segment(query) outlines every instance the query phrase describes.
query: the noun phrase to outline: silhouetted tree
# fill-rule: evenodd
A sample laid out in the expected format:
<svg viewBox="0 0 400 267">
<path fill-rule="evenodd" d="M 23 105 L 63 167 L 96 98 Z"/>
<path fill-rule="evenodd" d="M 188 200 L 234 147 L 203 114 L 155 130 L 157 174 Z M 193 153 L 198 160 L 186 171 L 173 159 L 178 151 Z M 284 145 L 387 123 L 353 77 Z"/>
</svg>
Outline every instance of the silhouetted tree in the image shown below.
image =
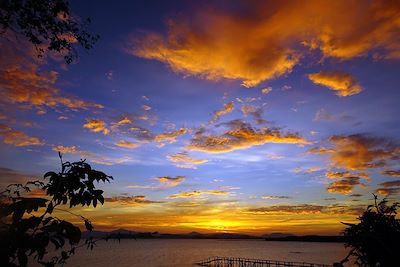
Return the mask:
<svg viewBox="0 0 400 267">
<path fill-rule="evenodd" d="M 79 244 L 81 240 L 81 231 L 79 227 L 63 219 L 54 216 L 53 211 L 65 212 L 80 217 L 88 231 L 93 231 L 93 226 L 88 219 L 72 212 L 67 209 L 58 208 L 58 206 L 73 208 L 78 205 L 96 207 L 98 203 L 104 204 L 103 191 L 96 189 L 94 182 L 108 182 L 113 178 L 100 171 L 92 169 L 90 165 L 83 160 L 76 162 L 63 162 L 60 153 L 61 167 L 61 172 L 47 172 L 44 176 L 48 183 L 37 181 L 28 182 L 24 185 L 20 184 L 9 185 L 0 195 L 0 266 L 28 266 L 28 259 L 33 259 L 42 265 L 47 267 L 65 263 L 70 256 L 75 253 L 75 248 L 83 246 L 92 249 L 97 240 L 87 239 L 84 244 Z M 42 190 L 43 197 L 28 196 L 33 188 Z M 50 259 L 47 253 L 55 249 L 56 253 Z"/>
<path fill-rule="evenodd" d="M 39 56 L 43 56 L 46 50 L 48 50 L 62 53 L 66 63 L 70 63 L 77 58 L 77 52 L 74 46 L 75 42 L 85 49 L 89 49 L 93 47 L 94 43 L 98 40 L 99 36 L 90 34 L 86 29 L 90 22 L 89 18 L 82 22 L 78 19 L 73 17 L 70 12 L 69 5 L 67 0 L 0 0 L 0 35 L 5 33 L 10 30 L 18 35 L 24 36 L 36 47 Z"/>
<path fill-rule="evenodd" d="M 342 262 L 347 261 L 350 256 L 355 257 L 355 263 L 359 266 L 399 266 L 400 244 L 400 220 L 396 218 L 397 210 L 399 203 L 393 203 L 392 205 L 388 205 L 388 201 L 384 199 L 378 203 L 377 196 L 374 195 L 375 201 L 374 205 L 370 205 L 364 213 L 358 218 L 361 221 L 357 224 L 343 223 L 348 226 L 343 232 L 346 239 L 345 245 L 352 248 L 347 257 Z"/>
</svg>

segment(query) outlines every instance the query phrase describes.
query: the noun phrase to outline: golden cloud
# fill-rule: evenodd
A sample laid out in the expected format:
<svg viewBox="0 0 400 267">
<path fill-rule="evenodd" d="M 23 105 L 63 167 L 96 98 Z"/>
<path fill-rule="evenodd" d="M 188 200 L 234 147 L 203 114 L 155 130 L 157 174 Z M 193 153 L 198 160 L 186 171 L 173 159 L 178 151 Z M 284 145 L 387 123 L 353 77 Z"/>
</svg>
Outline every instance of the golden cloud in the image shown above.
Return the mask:
<svg viewBox="0 0 400 267">
<path fill-rule="evenodd" d="M 88 129 L 91 131 L 96 133 L 101 132 L 105 135 L 108 135 L 110 132 L 106 125 L 107 124 L 103 121 L 98 119 L 87 119 L 87 121 L 83 126 L 83 127 Z"/>
<path fill-rule="evenodd" d="M 353 188 L 357 185 L 362 185 L 362 183 L 360 181 L 360 177 L 356 177 L 355 176 L 351 177 L 347 177 L 343 179 L 335 181 L 329 184 L 329 186 L 327 188 L 327 192 L 334 193 L 348 194 L 352 192 Z"/>
<path fill-rule="evenodd" d="M 155 33 L 148 33 L 141 37 L 133 39 L 128 46 L 127 52 L 139 57 L 161 61 L 169 66 L 173 71 L 186 75 L 192 75 L 211 80 L 217 80 L 223 78 L 241 80 L 243 85 L 247 87 L 255 86 L 261 82 L 290 72 L 308 50 L 322 52 L 324 57 L 333 57 L 345 60 L 370 54 L 376 59 L 400 59 L 400 46 L 398 36 L 399 27 L 398 18 L 400 4 L 395 1 L 374 1 L 366 3 L 362 1 L 313 1 L 283 1 L 273 2 L 269 1 L 251 2 L 252 6 L 243 0 L 246 9 L 240 14 L 210 7 L 197 10 L 196 14 L 168 20 L 166 35 Z"/>
<path fill-rule="evenodd" d="M 400 192 L 400 180 L 395 180 L 397 181 L 390 181 L 384 182 L 379 184 L 380 188 L 379 188 L 375 191 L 379 194 L 386 196 L 390 195 L 399 194 Z"/>
<path fill-rule="evenodd" d="M 6 125 L 2 124 L 0 124 L 0 136 L 5 144 L 13 145 L 18 147 L 23 146 L 32 146 L 43 145 L 45 144 L 43 140 L 42 140 L 37 137 L 32 137 L 21 131 L 11 128 Z"/>
<path fill-rule="evenodd" d="M 356 79 L 351 75 L 346 73 L 335 71 L 322 71 L 322 72 L 310 74 L 308 76 L 309 79 L 316 84 L 325 86 L 332 90 L 336 91 L 336 95 L 342 97 L 351 96 L 360 93 L 363 89 Z"/>
<path fill-rule="evenodd" d="M 225 103 L 222 109 L 214 112 L 212 120 L 211 119 L 210 123 L 214 123 L 219 120 L 220 117 L 227 114 L 231 113 L 234 109 L 234 103 L 232 100 L 231 102 Z"/>
<path fill-rule="evenodd" d="M 269 143 L 279 143 L 303 145 L 310 144 L 310 142 L 295 133 L 284 133 L 278 128 L 272 128 L 264 127 L 260 129 L 254 129 L 248 124 L 238 121 L 233 121 L 227 124 L 231 129 L 220 135 L 208 135 L 203 132 L 196 133 L 192 139 L 190 144 L 185 147 L 188 150 L 205 152 L 210 153 L 224 153 L 240 149 L 244 149 Z"/>
<path fill-rule="evenodd" d="M 334 146 L 335 152 L 331 154 L 330 160 L 333 166 L 345 168 L 353 170 L 362 170 L 368 168 L 373 168 L 382 167 L 392 160 L 398 159 L 400 155 L 400 147 L 390 140 L 363 135 L 357 134 L 359 135 L 341 136 L 332 136 L 329 140 Z"/>
<path fill-rule="evenodd" d="M 399 194 L 400 192 L 400 187 L 392 187 L 390 188 L 378 188 L 376 191 L 378 194 L 386 196 L 391 195 Z"/>
<path fill-rule="evenodd" d="M 146 197 L 142 195 L 131 196 L 127 196 L 121 195 L 123 196 L 117 196 L 106 198 L 105 199 L 106 202 L 117 203 L 121 205 L 137 206 L 142 205 L 158 203 L 165 203 L 161 201 L 154 201 L 146 199 Z"/>
<path fill-rule="evenodd" d="M 170 161 L 175 163 L 175 167 L 176 166 L 180 168 L 187 168 L 194 169 L 198 168 L 195 166 L 201 164 L 208 162 L 208 160 L 198 159 L 193 158 L 189 156 L 187 152 L 181 152 L 172 155 L 168 155 L 167 157 Z"/>
<path fill-rule="evenodd" d="M 328 214 L 332 215 L 337 214 L 344 214 L 357 215 L 361 214 L 364 210 L 364 208 L 359 206 L 338 205 L 338 204 L 329 205 L 325 206 L 326 205 L 306 204 L 300 204 L 296 205 L 274 205 L 262 207 L 246 209 L 245 213 L 250 213 L 258 215 L 279 214 L 279 215 L 286 214 Z"/>
<path fill-rule="evenodd" d="M 268 87 L 261 89 L 262 94 L 266 94 L 265 95 L 270 93 L 272 91 L 272 87 Z"/>
<path fill-rule="evenodd" d="M 44 62 L 38 61 L 36 57 L 30 50 L 34 50 L 32 46 L 27 47 L 24 51 L 23 45 L 19 40 L 14 42 L 10 40 L 5 41 L 6 38 L 1 40 L 0 45 L 0 49 L 4 52 L 0 57 L 0 96 L 1 101 L 8 103 L 26 104 L 30 107 L 34 107 L 38 108 L 38 113 L 43 115 L 46 111 L 43 107 L 55 108 L 61 106 L 71 110 L 98 108 L 103 108 L 102 105 L 82 100 L 73 96 L 62 96 L 59 89 L 55 86 L 58 78 L 58 73 L 54 71 L 39 71 L 40 67 Z"/>
<path fill-rule="evenodd" d="M 369 177 L 368 173 L 364 172 L 360 172 L 354 173 L 348 171 L 338 172 L 329 171 L 325 173 L 325 177 L 332 179 L 336 179 L 352 177 L 356 176 L 359 177 L 363 178 L 368 179 Z"/>
<path fill-rule="evenodd" d="M 127 148 L 131 149 L 136 148 L 140 145 L 139 144 L 130 142 L 125 140 L 119 140 L 115 145 L 119 147 Z"/>
<path fill-rule="evenodd" d="M 155 178 L 157 180 L 164 186 L 171 187 L 175 187 L 182 183 L 186 180 L 186 177 L 184 176 L 168 177 L 170 176 L 163 176 Z"/>
<path fill-rule="evenodd" d="M 206 191 L 197 191 L 183 192 L 169 196 L 168 198 L 172 199 L 179 198 L 187 198 L 199 196 L 204 195 L 229 195 L 229 192 L 218 190 L 208 190 Z"/>
<path fill-rule="evenodd" d="M 188 132 L 188 129 L 184 128 L 180 128 L 180 129 L 173 131 L 159 134 L 155 136 L 154 140 L 161 143 L 164 142 L 172 143 L 176 142 L 176 138 L 185 134 Z"/>
</svg>

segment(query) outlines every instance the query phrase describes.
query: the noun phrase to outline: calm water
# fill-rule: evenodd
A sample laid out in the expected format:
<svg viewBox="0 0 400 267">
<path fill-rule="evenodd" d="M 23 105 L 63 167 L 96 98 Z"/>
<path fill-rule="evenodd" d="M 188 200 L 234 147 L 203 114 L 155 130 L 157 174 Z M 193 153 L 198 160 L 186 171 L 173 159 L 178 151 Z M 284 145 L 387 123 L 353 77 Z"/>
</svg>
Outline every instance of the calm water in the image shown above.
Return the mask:
<svg viewBox="0 0 400 267">
<path fill-rule="evenodd" d="M 222 256 L 256 258 L 276 260 L 297 261 L 330 264 L 343 258 L 347 255 L 343 245 L 339 243 L 321 243 L 299 242 L 271 242 L 258 240 L 160 240 L 121 240 L 121 243 L 112 241 L 99 243 L 97 247 L 92 251 L 88 251 L 84 248 L 80 249 L 75 256 L 70 259 L 67 266 L 97 266 L 102 267 L 145 266 L 192 266 L 197 261 L 213 256 Z"/>
</svg>

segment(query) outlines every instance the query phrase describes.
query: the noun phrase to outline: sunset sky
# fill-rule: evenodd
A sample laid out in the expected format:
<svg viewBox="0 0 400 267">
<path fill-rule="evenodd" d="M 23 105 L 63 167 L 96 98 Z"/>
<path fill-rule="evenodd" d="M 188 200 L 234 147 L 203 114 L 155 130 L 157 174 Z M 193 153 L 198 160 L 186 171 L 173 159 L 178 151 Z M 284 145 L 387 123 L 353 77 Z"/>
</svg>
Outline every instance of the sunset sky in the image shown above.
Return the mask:
<svg viewBox="0 0 400 267">
<path fill-rule="evenodd" d="M 71 9 L 76 18 L 91 18 L 91 31 L 100 35 L 100 39 L 89 52 L 81 51 L 78 61 L 67 66 L 57 55 L 49 54 L 39 60 L 30 44 L 10 36 L 0 41 L 0 186 L 42 176 L 46 171 L 59 169 L 58 151 L 62 152 L 65 160 L 86 159 L 93 167 L 115 177 L 113 183 L 101 185 L 107 197 L 105 205 L 96 209 L 80 208 L 76 210 L 92 220 L 96 230 L 126 229 L 175 233 L 202 232 L 238 232 L 258 235 L 275 232 L 288 232 L 298 234 L 338 234 L 343 228 L 341 221 L 352 222 L 372 201 L 372 193 L 394 200 L 400 200 L 400 6 L 400 1 L 112 1 L 75 1 L 71 1 Z"/>
</svg>

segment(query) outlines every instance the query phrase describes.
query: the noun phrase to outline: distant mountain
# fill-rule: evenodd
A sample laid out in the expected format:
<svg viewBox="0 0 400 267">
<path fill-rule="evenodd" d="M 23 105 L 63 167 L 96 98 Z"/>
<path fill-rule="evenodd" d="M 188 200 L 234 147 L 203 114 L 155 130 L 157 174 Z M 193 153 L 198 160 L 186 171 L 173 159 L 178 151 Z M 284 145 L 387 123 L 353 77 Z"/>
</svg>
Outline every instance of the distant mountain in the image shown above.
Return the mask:
<svg viewBox="0 0 400 267">
<path fill-rule="evenodd" d="M 111 239 L 263 239 L 269 241 L 290 241 L 313 242 L 343 242 L 345 241 L 343 236 L 321 236 L 315 235 L 297 236 L 293 234 L 287 233 L 276 233 L 266 234 L 262 236 L 256 236 L 243 234 L 227 233 L 210 233 L 204 234 L 196 232 L 192 232 L 184 234 L 173 234 L 154 232 L 140 232 L 132 231 L 124 229 L 118 229 L 110 232 L 101 231 L 83 232 L 82 236 L 86 238 L 90 237 L 97 238 L 107 237 Z"/>
<path fill-rule="evenodd" d="M 273 233 L 269 234 L 266 234 L 261 237 L 265 238 L 269 238 L 273 239 L 278 238 L 283 238 L 292 236 L 296 236 L 294 234 L 288 233 Z"/>
<path fill-rule="evenodd" d="M 262 237 L 253 236 L 244 234 L 224 233 L 217 233 L 203 234 L 196 232 L 192 232 L 185 234 L 173 234 L 154 232 L 137 232 L 124 229 L 119 229 L 109 232 L 96 231 L 90 232 L 84 232 L 83 235 L 84 238 L 90 237 L 97 238 L 104 237 L 120 239 L 144 239 L 153 238 L 176 239 L 261 239 Z"/>
</svg>

